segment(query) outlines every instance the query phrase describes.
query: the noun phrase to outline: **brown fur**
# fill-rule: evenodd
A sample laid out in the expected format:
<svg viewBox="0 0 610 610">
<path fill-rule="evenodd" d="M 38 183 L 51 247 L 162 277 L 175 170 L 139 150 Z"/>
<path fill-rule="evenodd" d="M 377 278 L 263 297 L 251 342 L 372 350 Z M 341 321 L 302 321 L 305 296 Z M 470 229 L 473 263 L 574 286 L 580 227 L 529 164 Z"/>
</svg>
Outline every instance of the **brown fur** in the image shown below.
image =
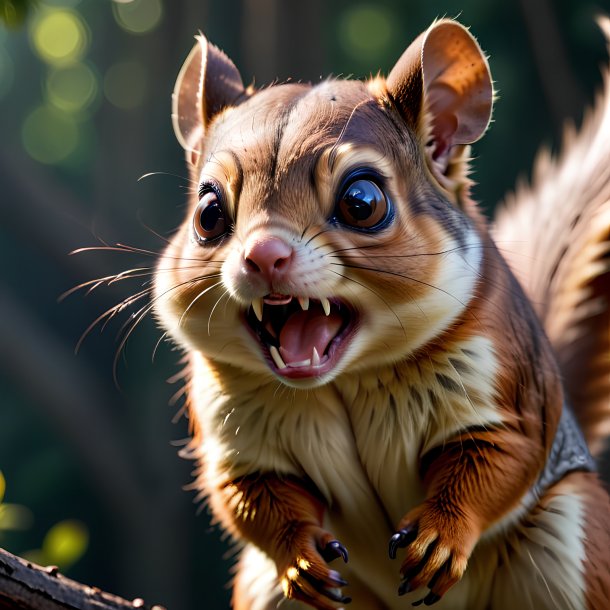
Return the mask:
<svg viewBox="0 0 610 610">
<path fill-rule="evenodd" d="M 589 473 L 572 473 L 552 489 L 548 495 L 549 499 L 558 494 L 573 494 L 581 498 L 585 506 L 584 521 L 586 558 L 584 565 L 584 573 L 586 584 L 586 595 L 587 607 L 591 609 L 603 608 L 607 606 L 610 595 L 608 576 L 610 572 L 610 561 L 608 557 L 608 548 L 610 548 L 610 533 L 607 527 L 608 516 L 610 512 L 610 503 L 607 495 L 600 485 L 595 474 Z"/>
<path fill-rule="evenodd" d="M 595 454 L 600 454 L 610 433 L 610 167 L 610 73 L 607 67 L 604 71 L 604 91 L 597 99 L 594 109 L 588 113 L 578 134 L 571 126 L 565 130 L 562 155 L 553 160 L 546 150 L 540 154 L 535 165 L 533 187 L 521 185 L 514 196 L 509 197 L 497 220 L 494 233 L 499 246 L 528 294 L 557 354 L 566 389 L 590 446 Z M 610 45 L 610 18 L 600 18 L 600 24 Z"/>
<path fill-rule="evenodd" d="M 178 82 L 175 124 L 187 149 L 194 181 L 216 185 L 231 233 L 203 245 L 194 239 L 192 219 L 200 202 L 193 196 L 185 221 L 160 262 L 156 284 L 158 317 L 190 358 L 189 402 L 196 435 L 191 449 L 202 465 L 198 483 L 221 526 L 247 545 L 240 561 L 233 602 L 235 610 L 275 607 L 280 595 L 326 610 L 341 607 L 351 592 L 354 608 L 399 608 L 405 603 L 396 596 L 398 566 L 388 558 L 387 543 L 400 554 L 401 594 L 446 608 L 504 608 L 525 588 L 540 607 L 555 607 L 551 591 L 568 599 L 570 608 L 595 607 L 607 589 L 607 575 L 581 577 L 579 567 L 540 573 L 549 586 L 549 597 L 524 566 L 543 548 L 536 537 L 519 547 L 528 518 L 541 537 L 553 516 L 556 487 L 541 491 L 550 508 L 537 519 L 537 484 L 549 456 L 565 401 L 555 357 L 533 309 L 488 234 L 487 225 L 468 196 L 467 145 L 482 135 L 490 117 L 493 92 L 486 60 L 472 37 L 457 23 L 441 19 L 414 42 L 387 77 L 367 83 L 329 80 L 318 85 L 278 85 L 256 92 L 243 89 L 235 65 L 202 38 L 190 56 Z M 247 329 L 256 302 L 280 294 L 322 302 L 328 297 L 348 304 L 356 323 L 330 370 L 301 379 L 287 377 Z M 394 209 L 394 217 L 378 232 L 355 231 L 330 221 L 345 174 L 362 166 L 375 171 Z M 586 540 L 610 534 L 594 502 L 609 502 L 593 476 L 566 476 L 575 486 L 561 487 L 557 502 L 586 512 L 585 526 L 549 543 L 552 552 L 567 554 L 584 547 L 585 566 L 608 561 L 608 554 Z M 276 240 L 291 252 L 264 274 L 248 257 L 252 245 Z M 326 563 L 343 555 L 339 541 L 348 547 L 351 562 L 342 568 L 353 587 L 344 591 L 342 578 Z M 503 556 L 515 549 L 515 576 L 503 576 Z M 192 101 L 194 77 L 201 85 Z"/>
</svg>

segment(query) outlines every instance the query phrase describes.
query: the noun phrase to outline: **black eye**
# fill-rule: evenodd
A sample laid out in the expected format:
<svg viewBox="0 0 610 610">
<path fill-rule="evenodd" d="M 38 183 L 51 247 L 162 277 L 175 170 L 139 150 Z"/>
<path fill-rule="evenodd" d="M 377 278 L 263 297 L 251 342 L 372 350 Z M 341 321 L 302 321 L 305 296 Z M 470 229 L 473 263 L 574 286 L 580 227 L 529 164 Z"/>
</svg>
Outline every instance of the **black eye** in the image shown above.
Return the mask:
<svg viewBox="0 0 610 610">
<path fill-rule="evenodd" d="M 345 186 L 341 192 L 336 208 L 336 219 L 343 224 L 355 228 L 369 230 L 382 229 L 391 214 L 391 206 L 385 194 L 378 184 L 369 179 L 363 178 L 356 178 Z"/>
<path fill-rule="evenodd" d="M 204 243 L 212 241 L 220 237 L 226 233 L 228 229 L 228 225 L 224 209 L 215 190 L 210 190 L 203 194 L 195 211 L 193 223 L 196 238 L 200 243 Z"/>
</svg>

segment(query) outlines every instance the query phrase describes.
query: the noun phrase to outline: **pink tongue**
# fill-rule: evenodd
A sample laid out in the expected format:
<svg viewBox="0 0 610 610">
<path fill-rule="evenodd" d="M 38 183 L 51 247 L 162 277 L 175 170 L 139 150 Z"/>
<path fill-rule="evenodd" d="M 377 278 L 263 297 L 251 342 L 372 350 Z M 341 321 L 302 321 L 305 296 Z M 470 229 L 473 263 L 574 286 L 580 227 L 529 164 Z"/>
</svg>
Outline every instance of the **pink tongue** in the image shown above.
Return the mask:
<svg viewBox="0 0 610 610">
<path fill-rule="evenodd" d="M 291 315 L 280 331 L 280 353 L 287 364 L 306 360 L 312 357 L 314 346 L 321 358 L 328 346 L 341 328 L 342 320 L 341 316 L 335 312 L 331 312 L 327 317 L 320 309 L 316 308 L 305 311 L 300 311 Z"/>
</svg>

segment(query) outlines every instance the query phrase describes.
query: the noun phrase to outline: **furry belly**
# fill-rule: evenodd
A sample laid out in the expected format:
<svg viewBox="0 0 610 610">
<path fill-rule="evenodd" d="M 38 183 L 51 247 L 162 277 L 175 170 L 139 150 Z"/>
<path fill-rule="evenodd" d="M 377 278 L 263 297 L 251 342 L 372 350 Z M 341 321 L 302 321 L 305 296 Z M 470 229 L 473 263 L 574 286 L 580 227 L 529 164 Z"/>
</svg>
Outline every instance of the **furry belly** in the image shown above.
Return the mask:
<svg viewBox="0 0 610 610">
<path fill-rule="evenodd" d="M 386 378 L 373 382 L 365 375 L 359 375 L 360 383 L 351 389 L 351 396 L 330 385 L 304 394 L 291 392 L 278 397 L 277 387 L 261 388 L 257 377 L 238 376 L 211 401 L 210 392 L 214 378 L 199 372 L 196 385 L 204 378 L 199 414 L 205 453 L 217 463 L 230 464 L 229 471 L 220 472 L 225 479 L 259 471 L 273 471 L 310 479 L 326 499 L 325 527 L 349 550 L 349 563 L 334 562 L 333 568 L 339 570 L 351 585 L 344 590 L 354 598 L 350 607 L 355 610 L 402 609 L 423 597 L 424 590 L 398 597 L 400 554 L 394 562 L 388 558 L 388 543 L 399 519 L 424 498 L 417 470 L 422 449 L 436 433 L 429 422 L 439 421 L 429 413 L 424 417 L 409 405 L 409 395 L 423 395 L 422 389 L 411 390 L 400 376 L 413 373 L 397 370 Z M 494 610 L 556 608 L 556 600 L 567 600 L 565 608 L 583 609 L 581 567 L 583 551 L 582 532 L 577 520 L 579 500 L 571 494 L 548 494 L 524 519 L 481 542 L 472 556 L 464 578 L 436 605 L 440 610 Z M 485 416 L 492 420 L 498 414 L 479 400 L 484 394 L 481 387 L 472 389 L 464 385 L 471 399 L 466 408 L 475 423 Z M 256 579 L 258 569 L 269 575 L 259 581 L 273 584 L 272 599 L 280 591 L 268 570 L 276 570 L 264 560 L 243 573 L 243 579 Z M 446 374 L 442 361 L 433 366 L 434 375 Z M 465 366 L 459 367 L 463 380 L 469 381 Z M 449 422 L 438 429 L 451 431 Z M 467 355 L 474 358 L 471 344 Z M 456 387 L 444 380 L 444 386 Z"/>
<path fill-rule="evenodd" d="M 586 610 L 585 585 L 583 574 L 584 549 L 583 540 L 583 499 L 568 481 L 562 481 L 549 491 L 523 521 L 493 539 L 480 543 L 470 560 L 469 567 L 462 580 L 434 606 L 440 610 L 556 610 Z M 397 562 L 392 563 L 387 561 L 387 544 L 375 540 L 372 530 L 347 530 L 342 540 L 352 552 L 347 566 L 340 565 L 340 560 L 333 564 L 350 583 L 343 591 L 353 597 L 348 610 L 403 610 L 424 597 L 427 590 L 421 589 L 400 598 L 397 593 L 399 579 Z M 240 579 L 245 589 L 255 592 L 250 606 L 251 610 L 274 610 L 282 596 L 275 575 L 275 567 L 260 551 L 249 547 L 244 554 Z M 293 609 L 306 610 L 309 606 L 284 600 L 281 605 Z M 334 527 L 332 513 L 327 523 L 330 530 Z M 345 515 L 339 514 L 340 522 Z"/>
</svg>

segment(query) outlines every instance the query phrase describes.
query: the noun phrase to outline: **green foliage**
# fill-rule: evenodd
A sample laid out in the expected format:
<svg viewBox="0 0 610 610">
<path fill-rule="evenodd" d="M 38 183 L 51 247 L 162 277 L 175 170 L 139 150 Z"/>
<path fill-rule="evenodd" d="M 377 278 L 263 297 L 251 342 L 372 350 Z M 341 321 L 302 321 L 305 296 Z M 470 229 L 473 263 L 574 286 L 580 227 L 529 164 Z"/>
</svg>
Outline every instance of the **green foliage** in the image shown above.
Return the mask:
<svg viewBox="0 0 610 610">
<path fill-rule="evenodd" d="M 8 27 L 15 28 L 21 26 L 24 22 L 30 10 L 36 6 L 39 2 L 39 0 L 0 0 L 0 18 Z"/>
</svg>

